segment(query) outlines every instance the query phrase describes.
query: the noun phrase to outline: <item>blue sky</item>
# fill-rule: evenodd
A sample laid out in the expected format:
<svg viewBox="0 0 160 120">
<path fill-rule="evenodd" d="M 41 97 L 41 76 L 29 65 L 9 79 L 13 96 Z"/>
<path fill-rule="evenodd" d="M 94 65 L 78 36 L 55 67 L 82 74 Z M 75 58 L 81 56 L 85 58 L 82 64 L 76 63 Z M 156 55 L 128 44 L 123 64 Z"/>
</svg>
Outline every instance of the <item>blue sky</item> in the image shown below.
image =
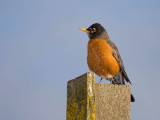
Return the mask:
<svg viewBox="0 0 160 120">
<path fill-rule="evenodd" d="M 56 0 L 4 0 L 0 2 L 0 68 L 0 120 L 64 120 L 66 116 L 66 99 L 67 81 L 83 74 L 89 71 L 87 64 L 87 46 L 88 38 L 86 34 L 78 29 L 81 27 L 87 27 L 96 22 L 101 23 L 106 29 L 111 39 L 118 47 L 126 69 L 132 83 L 132 92 L 136 98 L 136 102 L 132 104 L 132 120 L 144 120 L 158 119 L 159 117 L 160 100 L 159 87 L 160 82 L 159 78 L 160 70 L 160 16 L 160 0 L 103 0 L 99 1 L 93 0 L 83 0 L 79 1 L 71 0 L 66 1 Z M 98 81 L 100 77 L 96 77 L 96 81 Z"/>
</svg>

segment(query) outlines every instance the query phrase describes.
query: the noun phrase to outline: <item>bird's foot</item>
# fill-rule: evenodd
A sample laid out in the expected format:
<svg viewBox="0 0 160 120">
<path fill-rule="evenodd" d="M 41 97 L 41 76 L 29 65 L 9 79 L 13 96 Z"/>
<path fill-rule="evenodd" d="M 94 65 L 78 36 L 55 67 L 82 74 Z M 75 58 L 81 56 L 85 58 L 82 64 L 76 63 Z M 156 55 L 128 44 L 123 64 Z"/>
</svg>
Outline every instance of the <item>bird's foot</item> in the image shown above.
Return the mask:
<svg viewBox="0 0 160 120">
<path fill-rule="evenodd" d="M 113 78 L 112 76 L 111 80 L 111 84 L 112 84 Z"/>
<path fill-rule="evenodd" d="M 101 78 L 99 82 L 100 84 L 103 78 Z"/>
</svg>

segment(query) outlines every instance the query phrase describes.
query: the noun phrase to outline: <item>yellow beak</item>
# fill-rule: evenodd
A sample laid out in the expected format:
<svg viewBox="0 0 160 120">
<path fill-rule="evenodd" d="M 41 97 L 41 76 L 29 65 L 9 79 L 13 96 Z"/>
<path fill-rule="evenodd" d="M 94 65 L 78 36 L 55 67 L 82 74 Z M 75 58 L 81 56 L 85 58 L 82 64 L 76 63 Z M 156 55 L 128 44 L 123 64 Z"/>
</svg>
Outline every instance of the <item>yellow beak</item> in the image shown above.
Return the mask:
<svg viewBox="0 0 160 120">
<path fill-rule="evenodd" d="M 84 31 L 88 33 L 90 32 L 85 28 L 80 28 L 80 30 Z"/>
</svg>

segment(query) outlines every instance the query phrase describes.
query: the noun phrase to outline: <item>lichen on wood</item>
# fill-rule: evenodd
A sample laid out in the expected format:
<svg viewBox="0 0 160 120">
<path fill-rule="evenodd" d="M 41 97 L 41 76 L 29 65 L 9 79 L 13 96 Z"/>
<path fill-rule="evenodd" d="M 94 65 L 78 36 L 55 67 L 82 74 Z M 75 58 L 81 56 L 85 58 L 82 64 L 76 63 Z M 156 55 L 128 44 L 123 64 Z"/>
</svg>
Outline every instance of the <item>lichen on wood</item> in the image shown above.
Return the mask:
<svg viewBox="0 0 160 120">
<path fill-rule="evenodd" d="M 74 79 L 69 81 L 67 85 L 67 115 L 66 120 L 95 120 L 95 99 L 94 86 L 93 88 L 94 82 L 94 74 L 92 73 L 87 73 L 83 75 Z"/>
<path fill-rule="evenodd" d="M 103 84 L 95 83 L 95 77 L 94 73 L 87 73 L 83 75 L 72 80 L 68 81 L 67 88 L 67 111 L 66 120 L 130 120 L 131 115 L 130 110 L 131 105 L 130 101 L 131 99 L 130 90 L 130 86 L 125 85 L 121 85 Z"/>
</svg>

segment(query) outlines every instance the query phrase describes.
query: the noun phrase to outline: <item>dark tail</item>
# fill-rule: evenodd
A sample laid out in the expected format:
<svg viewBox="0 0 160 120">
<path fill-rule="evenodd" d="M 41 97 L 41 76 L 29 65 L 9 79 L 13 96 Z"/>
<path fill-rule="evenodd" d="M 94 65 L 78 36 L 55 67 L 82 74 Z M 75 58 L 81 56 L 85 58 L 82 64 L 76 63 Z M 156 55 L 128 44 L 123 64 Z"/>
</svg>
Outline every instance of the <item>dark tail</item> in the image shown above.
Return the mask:
<svg viewBox="0 0 160 120">
<path fill-rule="evenodd" d="M 135 99 L 133 95 L 131 93 L 131 102 L 135 102 Z"/>
</svg>

